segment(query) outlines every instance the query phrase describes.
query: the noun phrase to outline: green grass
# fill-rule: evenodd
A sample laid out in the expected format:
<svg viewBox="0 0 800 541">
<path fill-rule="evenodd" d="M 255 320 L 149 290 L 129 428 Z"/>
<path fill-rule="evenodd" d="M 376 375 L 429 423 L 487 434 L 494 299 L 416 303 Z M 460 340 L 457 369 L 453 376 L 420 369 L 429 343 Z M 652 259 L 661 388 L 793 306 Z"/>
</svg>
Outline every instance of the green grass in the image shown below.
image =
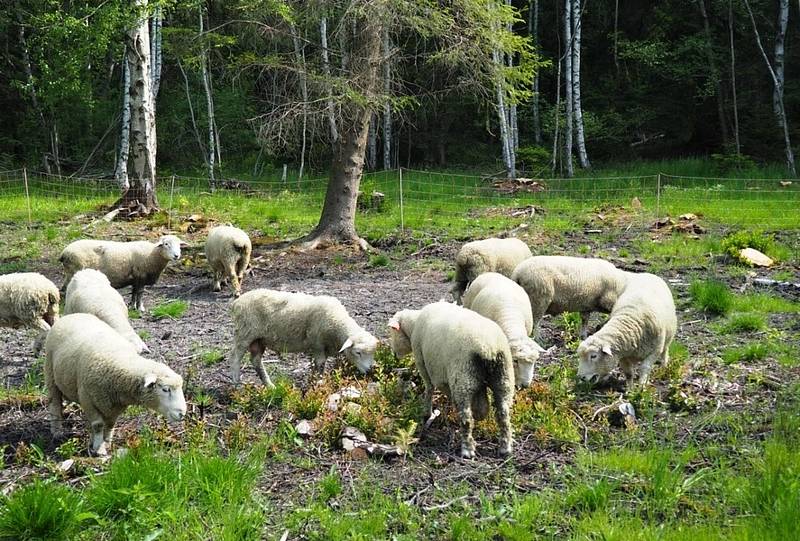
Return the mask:
<svg viewBox="0 0 800 541">
<path fill-rule="evenodd" d="M 218 364 L 224 360 L 224 355 L 223 351 L 217 348 L 211 348 L 199 352 L 199 357 L 202 362 L 207 366 L 212 366 Z"/>
<path fill-rule="evenodd" d="M 390 261 L 387 255 L 383 254 L 374 254 L 369 257 L 368 266 L 371 267 L 386 267 L 390 265 Z"/>
<path fill-rule="evenodd" d="M 722 334 L 728 334 L 763 331 L 767 326 L 767 320 L 765 314 L 754 312 L 745 312 L 741 313 L 734 313 L 724 322 L 720 324 L 717 328 Z"/>
<path fill-rule="evenodd" d="M 691 283 L 689 291 L 695 305 L 701 311 L 714 315 L 724 315 L 731 311 L 734 305 L 734 296 L 727 284 L 717 280 L 709 279 L 707 280 L 696 280 Z"/>
<path fill-rule="evenodd" d="M 768 343 L 760 342 L 755 342 L 744 346 L 727 349 L 722 354 L 723 361 L 728 364 L 739 363 L 750 363 L 766 359 L 770 353 L 772 349 Z"/>
<path fill-rule="evenodd" d="M 800 303 L 791 301 L 776 295 L 765 293 L 749 293 L 742 295 L 736 295 L 733 302 L 732 308 L 740 312 L 755 312 L 767 314 L 772 313 L 800 313 Z"/>
<path fill-rule="evenodd" d="M 151 316 L 155 319 L 162 319 L 164 318 L 177 319 L 183 316 L 188 308 L 189 304 L 187 301 L 178 299 L 178 300 L 167 301 L 151 309 Z"/>
<path fill-rule="evenodd" d="M 92 513 L 84 512 L 82 499 L 78 493 L 68 487 L 55 482 L 36 480 L 13 492 L 11 496 L 0 501 L 0 539 L 20 541 L 49 540 L 71 540 L 83 523 L 95 517 Z"/>
</svg>

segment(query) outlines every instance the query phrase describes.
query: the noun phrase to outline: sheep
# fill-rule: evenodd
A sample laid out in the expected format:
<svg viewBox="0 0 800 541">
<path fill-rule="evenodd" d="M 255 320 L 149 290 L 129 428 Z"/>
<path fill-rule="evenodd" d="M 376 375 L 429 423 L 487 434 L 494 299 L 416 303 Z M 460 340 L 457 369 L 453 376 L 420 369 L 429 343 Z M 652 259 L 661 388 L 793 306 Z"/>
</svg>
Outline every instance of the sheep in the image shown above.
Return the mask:
<svg viewBox="0 0 800 541">
<path fill-rule="evenodd" d="M 265 289 L 256 289 L 243 294 L 233 302 L 231 310 L 234 327 L 233 347 L 230 359 L 231 376 L 234 384 L 240 384 L 241 360 L 246 352 L 250 352 L 251 362 L 262 382 L 268 387 L 275 387 L 260 361 L 264 352 L 267 348 L 277 352 L 306 352 L 314 358 L 313 373 L 322 374 L 328 356 L 343 353 L 364 374 L 373 366 L 378 340 L 356 323 L 338 299 L 323 295 L 312 295 Z"/>
<path fill-rule="evenodd" d="M 532 255 L 529 247 L 522 241 L 516 238 L 501 239 L 497 238 L 490 238 L 464 244 L 456 256 L 455 283 L 451 290 L 454 300 L 459 304 L 466 288 L 478 275 L 487 272 L 496 272 L 509 277 L 518 264 Z"/>
<path fill-rule="evenodd" d="M 149 353 L 149 349 L 132 327 L 128 319 L 128 309 L 122 297 L 111 285 L 107 277 L 101 272 L 94 269 L 84 269 L 75 273 L 68 285 L 65 298 L 64 315 L 76 313 L 86 313 L 95 315 L 114 329 L 134 346 L 137 353 Z"/>
<path fill-rule="evenodd" d="M 98 456 L 105 456 L 112 441 L 114 425 L 120 414 L 130 405 L 141 405 L 161 413 L 171 424 L 181 421 L 186 413 L 182 378 L 166 365 L 139 356 L 132 345 L 107 324 L 92 314 L 71 314 L 58 319 L 48 335 L 45 346 L 47 354 L 44 367 L 45 381 L 48 393 L 48 408 L 52 437 L 59 437 L 63 429 L 63 399 L 79 403 L 89 424 L 91 435 L 91 451 Z"/>
<path fill-rule="evenodd" d="M 676 333 L 677 321 L 674 300 L 668 285 L 660 277 L 647 273 L 629 273 L 628 285 L 613 307 L 609 319 L 599 331 L 581 342 L 577 350 L 580 358 L 578 376 L 582 379 L 593 383 L 607 379 L 611 371 L 619 364 L 626 377 L 626 384 L 629 389 L 634 386 L 634 373 L 638 370 L 637 384 L 643 386 L 647 384 L 649 374 L 655 362 L 660 361 L 666 365 L 668 359 L 669 347 Z"/>
<path fill-rule="evenodd" d="M 525 290 L 529 298 L 532 310 L 534 329 L 537 329 L 541 318 L 546 314 L 555 315 L 565 312 L 580 312 L 582 317 L 581 339 L 588 335 L 588 322 L 590 313 L 594 311 L 609 312 L 626 285 L 628 273 L 601 259 L 560 256 L 534 256 L 523 261 L 514 270 L 510 278 Z"/>
<path fill-rule="evenodd" d="M 432 396 L 435 388 L 441 388 L 451 399 L 459 414 L 462 433 L 460 455 L 464 458 L 473 458 L 475 454 L 475 442 L 472 435 L 474 422 L 485 418 L 488 412 L 487 387 L 492 389 L 497 423 L 500 428 L 499 455 L 511 454 L 513 442 L 510 414 L 514 391 L 514 370 L 511 352 L 505 335 L 496 323 L 472 311 L 450 303 L 440 301 L 426 306 L 420 310 L 401 310 L 389 320 L 391 350 L 398 358 L 413 352 L 415 363 L 425 385 L 424 404 L 428 425 L 433 418 Z"/>
<path fill-rule="evenodd" d="M 209 233 L 206 241 L 205 250 L 206 256 L 213 273 L 213 291 L 221 291 L 221 278 L 230 279 L 236 297 L 241 295 L 241 284 L 243 280 L 245 271 L 249 263 L 252 250 L 252 245 L 247 233 L 231 225 L 214 227 Z"/>
<path fill-rule="evenodd" d="M 36 357 L 40 354 L 46 335 L 58 318 L 59 310 L 60 294 L 56 285 L 40 273 L 13 273 L 0 276 L 0 326 L 13 328 L 24 327 L 38 328 L 40 332 L 34 342 L 33 352 Z"/>
<path fill-rule="evenodd" d="M 463 306 L 474 311 L 498 324 L 508 339 L 514 365 L 515 378 L 517 387 L 529 387 L 533 375 L 534 364 L 545 350 L 529 337 L 533 327 L 532 311 L 527 295 L 522 287 L 507 277 L 497 273 L 491 272 L 481 274 L 470 284 L 463 297 Z"/>
<path fill-rule="evenodd" d="M 73 275 L 79 270 L 89 268 L 100 270 L 107 276 L 112 287 L 117 289 L 132 285 L 131 306 L 140 311 L 144 311 L 143 294 L 145 286 L 155 284 L 169 261 L 177 261 L 181 255 L 181 247 L 187 244 L 174 235 L 161 236 L 157 243 L 145 241 L 122 242 L 85 239 L 72 242 L 63 250 L 59 258 L 65 270 L 65 280 L 62 289 L 66 289 Z"/>
</svg>

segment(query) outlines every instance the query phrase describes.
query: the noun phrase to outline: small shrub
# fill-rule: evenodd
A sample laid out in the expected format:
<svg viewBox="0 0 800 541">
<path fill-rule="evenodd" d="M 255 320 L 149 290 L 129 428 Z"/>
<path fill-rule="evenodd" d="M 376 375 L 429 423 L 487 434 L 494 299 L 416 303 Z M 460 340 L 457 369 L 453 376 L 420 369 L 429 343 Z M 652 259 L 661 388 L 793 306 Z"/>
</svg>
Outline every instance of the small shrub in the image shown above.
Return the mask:
<svg viewBox="0 0 800 541">
<path fill-rule="evenodd" d="M 523 165 L 526 170 L 534 172 L 545 170 L 550 166 L 551 158 L 551 151 L 541 146 L 531 145 L 519 147 L 516 152 L 516 157 L 518 164 Z"/>
<path fill-rule="evenodd" d="M 297 404 L 304 401 L 299 392 L 292 385 L 291 381 L 285 378 L 275 378 L 275 388 L 270 388 L 260 385 L 246 384 L 234 390 L 231 395 L 232 402 L 243 412 L 250 413 L 270 408 L 290 409 Z"/>
<path fill-rule="evenodd" d="M 56 448 L 56 452 L 61 458 L 66 459 L 70 458 L 79 454 L 82 448 L 82 443 L 80 439 L 76 438 L 70 438 Z"/>
<path fill-rule="evenodd" d="M 141 319 L 141 314 L 138 310 L 134 309 L 129 309 L 128 312 L 128 318 L 133 320 L 134 319 Z"/>
<path fill-rule="evenodd" d="M 324 503 L 338 496 L 342 491 L 342 480 L 340 475 L 336 472 L 335 467 L 332 466 L 328 474 L 321 479 L 319 483 L 319 488 L 320 498 Z"/>
<path fill-rule="evenodd" d="M 163 303 L 153 308 L 150 313 L 155 320 L 166 318 L 175 319 L 182 317 L 188 308 L 188 301 L 177 299 L 179 300 L 174 300 Z"/>
<path fill-rule="evenodd" d="M 734 348 L 726 350 L 722 355 L 722 359 L 728 364 L 758 361 L 765 359 L 770 354 L 770 348 L 768 344 L 761 342 L 755 342 L 742 347 Z"/>
<path fill-rule="evenodd" d="M 224 355 L 221 350 L 216 348 L 206 350 L 202 351 L 199 356 L 200 359 L 205 365 L 210 366 L 220 363 L 224 360 Z"/>
<path fill-rule="evenodd" d="M 727 314 L 732 309 L 734 302 L 734 296 L 727 284 L 717 280 L 710 279 L 706 280 L 697 280 L 692 283 L 689 291 L 696 307 L 701 310 L 710 314 L 723 315 Z"/>
<path fill-rule="evenodd" d="M 756 168 L 756 161 L 751 156 L 733 152 L 726 152 L 724 153 L 717 153 L 711 154 L 711 161 L 717 166 L 718 170 L 721 174 L 726 174 L 735 171 L 741 171 Z"/>
<path fill-rule="evenodd" d="M 24 541 L 29 540 L 56 540 L 71 539 L 80 523 L 93 516 L 83 512 L 81 500 L 73 490 L 56 483 L 38 480 L 15 491 L 3 502 L 0 512 L 0 539 Z"/>
<path fill-rule="evenodd" d="M 390 262 L 388 257 L 384 254 L 374 254 L 370 256 L 368 264 L 369 267 L 384 267 L 388 266 Z"/>
<path fill-rule="evenodd" d="M 748 263 L 740 257 L 740 251 L 745 248 L 753 248 L 775 259 L 776 259 L 774 238 L 772 236 L 759 231 L 739 231 L 729 235 L 722 240 L 721 247 L 726 254 L 736 261 L 743 263 Z"/>
<path fill-rule="evenodd" d="M 724 334 L 731 334 L 736 333 L 761 331 L 766 329 L 767 323 L 766 318 L 763 314 L 752 312 L 738 313 L 731 315 L 729 319 L 719 326 L 719 331 Z"/>
</svg>

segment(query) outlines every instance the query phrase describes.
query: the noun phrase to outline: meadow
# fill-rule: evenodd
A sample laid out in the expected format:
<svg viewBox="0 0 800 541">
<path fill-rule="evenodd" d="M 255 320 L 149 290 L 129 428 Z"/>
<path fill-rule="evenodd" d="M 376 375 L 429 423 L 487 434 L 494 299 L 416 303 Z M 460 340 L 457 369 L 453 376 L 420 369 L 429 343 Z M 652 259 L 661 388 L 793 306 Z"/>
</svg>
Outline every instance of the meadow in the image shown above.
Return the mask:
<svg viewBox="0 0 800 541">
<path fill-rule="evenodd" d="M 105 463 L 87 456 L 86 432 L 77 406 L 68 410 L 69 437 L 55 442 L 48 436 L 40 360 L 30 357 L 31 332 L 0 328 L 0 493 L 0 539 L 378 539 L 783 540 L 796 538 L 800 511 L 800 291 L 791 285 L 758 286 L 753 277 L 800 283 L 800 191 L 774 170 L 747 171 L 723 181 L 720 171 L 691 161 L 595 172 L 604 178 L 536 179 L 545 189 L 502 194 L 484 176 L 468 170 L 442 173 L 403 171 L 403 217 L 397 171 L 366 176 L 362 190 L 386 194 L 383 207 L 359 210 L 357 228 L 379 250 L 369 256 L 342 250 L 317 253 L 298 252 L 285 244 L 316 224 L 325 181 L 283 184 L 279 178 L 246 178 L 232 189 L 211 189 L 199 179 L 164 177 L 158 190 L 163 211 L 137 222 L 98 221 L 114 192 L 101 182 L 51 183 L 51 179 L 29 178 L 29 200 L 16 183 L 0 181 L 0 272 L 35 270 L 61 284 L 57 255 L 66 242 L 85 236 L 119 239 L 153 237 L 171 230 L 191 243 L 183 259 L 146 293 L 147 312 L 131 312 L 132 322 L 158 358 L 182 373 L 191 413 L 182 427 L 173 431 L 156 415 L 134 407 L 120 424 L 114 444 L 127 450 Z M 243 288 L 273 287 L 336 295 L 374 335 L 385 337 L 385 322 L 395 310 L 438 300 L 449 291 L 453 256 L 463 240 L 514 231 L 537 252 L 605 257 L 624 269 L 655 272 L 670 281 L 681 325 L 667 365 L 656 367 L 651 386 L 624 396 L 635 407 L 635 419 L 623 417 L 616 408 L 623 391 L 619 378 L 600 388 L 578 384 L 575 378 L 579 320 L 574 313 L 545 319 L 539 336 L 544 346 L 557 345 L 556 355 L 537 368 L 533 386 L 517 393 L 513 415 L 516 440 L 514 455 L 506 461 L 495 457 L 496 427 L 488 420 L 477 427 L 478 458 L 472 461 L 457 458 L 456 418 L 439 395 L 442 418 L 424 433 L 420 428 L 419 380 L 410 359 L 394 359 L 386 347 L 379 349 L 376 371 L 365 376 L 333 362 L 322 381 L 310 381 L 306 356 L 292 355 L 268 365 L 278 388 L 263 389 L 250 369 L 245 371 L 243 387 L 233 388 L 226 374 L 231 331 L 227 310 L 231 295 L 211 293 L 201 247 L 209 225 L 229 220 L 248 231 L 255 241 L 254 267 Z M 339 438 L 345 426 L 357 427 L 371 440 L 403 449 L 403 457 L 383 459 L 342 451 Z M 777 261 L 771 269 L 752 269 L 735 259 L 736 248 L 753 244 Z M 360 392 L 353 407 L 329 409 L 330 395 L 350 386 Z M 310 436 L 297 429 L 301 419 L 315 427 Z M 676 227 L 687 212 L 692 228 Z M 675 223 L 657 226 L 667 213 Z"/>
</svg>

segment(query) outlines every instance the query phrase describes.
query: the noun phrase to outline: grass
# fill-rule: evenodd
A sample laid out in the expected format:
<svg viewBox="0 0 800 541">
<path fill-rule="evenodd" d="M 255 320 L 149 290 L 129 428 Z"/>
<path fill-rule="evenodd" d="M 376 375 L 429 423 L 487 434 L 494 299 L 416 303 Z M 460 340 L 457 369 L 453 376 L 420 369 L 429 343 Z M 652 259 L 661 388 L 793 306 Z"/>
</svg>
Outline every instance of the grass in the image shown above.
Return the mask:
<svg viewBox="0 0 800 541">
<path fill-rule="evenodd" d="M 15 491 L 0 503 L 0 539 L 21 541 L 46 540 L 62 540 L 71 539 L 85 521 L 94 518 L 93 514 L 84 512 L 82 499 L 78 493 L 66 486 L 53 482 L 37 480 Z"/>
<path fill-rule="evenodd" d="M 754 312 L 744 312 L 742 313 L 734 313 L 724 322 L 720 324 L 717 328 L 722 334 L 731 334 L 762 331 L 766 329 L 767 325 L 767 320 L 765 314 Z"/>
<path fill-rule="evenodd" d="M 709 279 L 707 280 L 696 280 L 691 283 L 689 291 L 695 305 L 701 311 L 714 315 L 724 315 L 731 311 L 734 305 L 734 296 L 727 284 L 718 280 Z"/>
<path fill-rule="evenodd" d="M 772 350 L 770 344 L 762 342 L 755 342 L 744 346 L 727 349 L 722 354 L 723 361 L 728 364 L 739 363 L 750 363 L 766 359 Z"/>
<path fill-rule="evenodd" d="M 224 355 L 223 351 L 217 348 L 211 348 L 202 350 L 198 353 L 201 361 L 207 366 L 212 366 L 218 364 L 224 360 Z"/>
<path fill-rule="evenodd" d="M 188 308 L 189 304 L 187 301 L 178 299 L 178 300 L 167 301 L 158 305 L 151 309 L 151 315 L 155 320 L 167 318 L 177 319 L 183 316 Z"/>
</svg>

